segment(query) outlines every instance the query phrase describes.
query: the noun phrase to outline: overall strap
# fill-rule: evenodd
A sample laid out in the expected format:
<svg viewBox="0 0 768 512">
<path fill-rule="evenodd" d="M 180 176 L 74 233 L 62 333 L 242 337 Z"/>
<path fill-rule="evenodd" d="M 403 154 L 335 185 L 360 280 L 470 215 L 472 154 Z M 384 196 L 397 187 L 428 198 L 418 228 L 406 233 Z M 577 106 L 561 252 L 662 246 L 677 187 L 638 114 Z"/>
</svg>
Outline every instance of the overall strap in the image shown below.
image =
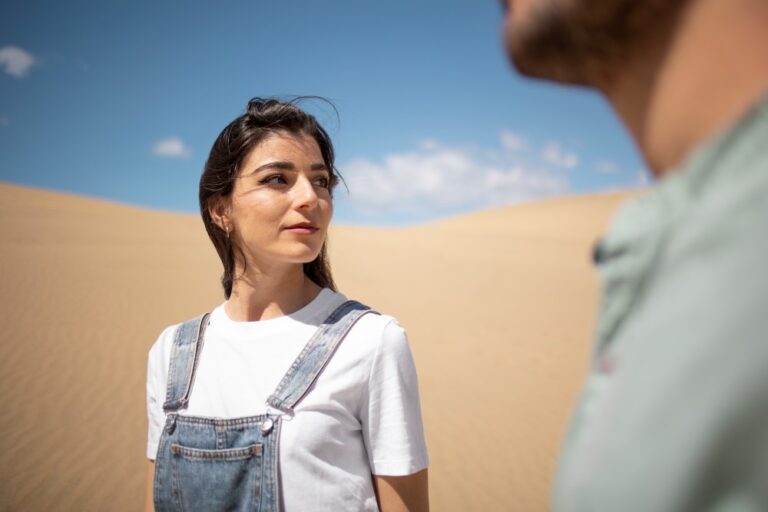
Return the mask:
<svg viewBox="0 0 768 512">
<path fill-rule="evenodd" d="M 187 405 L 203 342 L 203 335 L 208 322 L 209 313 L 205 313 L 180 325 L 174 339 L 170 359 L 170 366 L 168 376 L 166 399 L 163 408 L 166 413 L 177 411 Z"/>
<path fill-rule="evenodd" d="M 291 366 L 267 401 L 268 406 L 285 411 L 290 411 L 303 398 L 329 361 L 340 343 L 349 331 L 362 316 L 368 313 L 378 314 L 367 306 L 355 301 L 347 301 L 338 307 L 320 326 Z"/>
</svg>

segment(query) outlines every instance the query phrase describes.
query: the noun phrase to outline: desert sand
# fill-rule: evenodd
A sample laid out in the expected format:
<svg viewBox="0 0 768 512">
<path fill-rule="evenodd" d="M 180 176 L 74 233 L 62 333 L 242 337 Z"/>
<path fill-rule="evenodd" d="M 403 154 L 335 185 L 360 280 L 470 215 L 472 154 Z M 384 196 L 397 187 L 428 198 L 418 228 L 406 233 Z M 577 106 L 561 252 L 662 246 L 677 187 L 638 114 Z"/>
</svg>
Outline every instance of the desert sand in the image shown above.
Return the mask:
<svg viewBox="0 0 768 512">
<path fill-rule="evenodd" d="M 331 261 L 340 291 L 397 317 L 406 328 L 417 364 L 430 460 L 430 498 L 434 511 L 545 511 L 558 448 L 587 366 L 598 299 L 597 277 L 590 260 L 590 249 L 627 193 L 566 198 L 497 209 L 405 229 L 334 226 L 330 236 Z M 146 424 L 144 386 L 147 351 L 163 327 L 213 308 L 224 299 L 218 283 L 220 264 L 197 216 L 159 212 L 69 195 L 0 184 L 0 237 L 2 293 L 0 352 L 0 511 L 134 511 L 143 507 Z"/>
</svg>

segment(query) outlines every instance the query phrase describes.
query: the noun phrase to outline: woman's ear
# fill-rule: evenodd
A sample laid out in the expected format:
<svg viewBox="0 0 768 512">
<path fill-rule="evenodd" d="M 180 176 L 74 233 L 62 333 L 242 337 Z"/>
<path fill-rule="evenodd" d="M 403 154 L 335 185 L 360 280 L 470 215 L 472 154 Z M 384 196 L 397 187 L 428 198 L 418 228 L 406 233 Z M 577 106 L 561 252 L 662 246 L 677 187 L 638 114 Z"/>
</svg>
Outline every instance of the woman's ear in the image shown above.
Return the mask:
<svg viewBox="0 0 768 512">
<path fill-rule="evenodd" d="M 228 235 L 233 230 L 229 216 L 230 207 L 228 198 L 219 196 L 210 200 L 208 204 L 208 211 L 211 218 L 214 223 Z"/>
</svg>

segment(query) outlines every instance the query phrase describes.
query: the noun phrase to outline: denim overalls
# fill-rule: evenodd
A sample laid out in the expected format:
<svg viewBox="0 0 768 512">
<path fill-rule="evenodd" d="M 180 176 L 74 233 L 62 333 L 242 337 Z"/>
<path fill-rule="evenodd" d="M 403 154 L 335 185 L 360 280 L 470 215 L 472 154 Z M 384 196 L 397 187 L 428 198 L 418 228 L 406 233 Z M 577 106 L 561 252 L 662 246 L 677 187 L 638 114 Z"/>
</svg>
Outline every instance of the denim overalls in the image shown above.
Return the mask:
<svg viewBox="0 0 768 512">
<path fill-rule="evenodd" d="M 247 511 L 276 512 L 280 510 L 280 491 L 278 471 L 278 445 L 282 415 L 270 413 L 242 418 L 224 419 L 180 415 L 177 410 L 185 408 L 190 396 L 208 317 L 204 314 L 181 325 L 177 331 L 171 353 L 166 400 L 163 407 L 168 417 L 160 439 L 155 465 L 154 500 L 155 511 Z M 344 337 L 360 317 L 373 311 L 357 301 L 347 301 L 338 307 L 321 325 L 288 370 L 267 402 L 268 407 L 290 414 L 295 406 L 308 392 Z"/>
</svg>

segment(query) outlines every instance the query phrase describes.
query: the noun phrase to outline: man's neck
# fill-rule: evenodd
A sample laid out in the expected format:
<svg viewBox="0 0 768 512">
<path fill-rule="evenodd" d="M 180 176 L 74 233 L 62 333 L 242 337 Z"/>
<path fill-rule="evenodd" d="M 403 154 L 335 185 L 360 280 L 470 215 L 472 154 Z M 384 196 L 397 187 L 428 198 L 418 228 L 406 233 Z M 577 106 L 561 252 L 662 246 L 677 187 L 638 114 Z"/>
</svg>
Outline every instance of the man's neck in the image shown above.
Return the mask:
<svg viewBox="0 0 768 512">
<path fill-rule="evenodd" d="M 635 62 L 605 93 L 637 142 L 651 170 L 659 178 L 678 166 L 697 145 L 732 124 L 768 91 L 768 3 L 763 0 L 692 0 L 666 38 L 659 38 L 658 47 L 644 47 Z"/>
</svg>

